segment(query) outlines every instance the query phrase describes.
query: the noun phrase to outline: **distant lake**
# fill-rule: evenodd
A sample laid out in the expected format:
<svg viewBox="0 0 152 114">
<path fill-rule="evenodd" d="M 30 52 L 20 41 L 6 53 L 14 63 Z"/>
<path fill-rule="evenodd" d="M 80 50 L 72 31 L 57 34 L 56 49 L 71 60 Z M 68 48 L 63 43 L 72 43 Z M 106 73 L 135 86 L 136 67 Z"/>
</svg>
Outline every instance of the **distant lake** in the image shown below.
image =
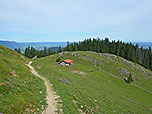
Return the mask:
<svg viewBox="0 0 152 114">
<path fill-rule="evenodd" d="M 7 41 L 0 41 L 0 45 L 2 45 L 9 48 L 13 50 L 16 48 L 21 48 L 21 52 L 24 52 L 26 47 L 31 46 L 32 46 L 37 49 L 39 50 L 45 48 L 43 47 L 55 49 L 56 52 L 56 49 L 59 49 L 57 48 L 53 48 L 53 47 L 57 47 L 61 46 L 62 48 L 66 47 L 67 43 L 68 42 L 21 42 Z"/>
<path fill-rule="evenodd" d="M 151 47 L 152 49 L 152 42 L 131 42 L 134 44 L 138 44 L 140 48 L 142 46 L 144 47 L 142 48 L 147 48 Z"/>
</svg>

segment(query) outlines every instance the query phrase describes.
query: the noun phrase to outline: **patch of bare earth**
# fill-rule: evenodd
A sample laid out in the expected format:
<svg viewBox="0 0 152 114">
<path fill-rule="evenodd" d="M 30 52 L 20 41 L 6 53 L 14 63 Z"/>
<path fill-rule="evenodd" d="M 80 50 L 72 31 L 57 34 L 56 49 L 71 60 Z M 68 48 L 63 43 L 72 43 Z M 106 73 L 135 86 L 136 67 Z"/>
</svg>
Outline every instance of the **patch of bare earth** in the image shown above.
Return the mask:
<svg viewBox="0 0 152 114">
<path fill-rule="evenodd" d="M 86 75 L 86 73 L 79 70 L 77 71 L 71 71 L 74 73 L 82 75 Z"/>
</svg>

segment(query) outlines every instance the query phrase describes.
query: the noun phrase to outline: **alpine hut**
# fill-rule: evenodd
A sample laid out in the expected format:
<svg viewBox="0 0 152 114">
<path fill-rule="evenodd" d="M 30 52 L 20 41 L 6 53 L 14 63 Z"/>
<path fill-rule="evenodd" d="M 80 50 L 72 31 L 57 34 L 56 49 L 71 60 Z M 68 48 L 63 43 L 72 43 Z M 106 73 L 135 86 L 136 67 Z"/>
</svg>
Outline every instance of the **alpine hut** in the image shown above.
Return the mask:
<svg viewBox="0 0 152 114">
<path fill-rule="evenodd" d="M 68 59 L 61 61 L 59 64 L 62 66 L 70 66 L 74 64 L 72 63 L 73 61 L 69 59 Z"/>
</svg>

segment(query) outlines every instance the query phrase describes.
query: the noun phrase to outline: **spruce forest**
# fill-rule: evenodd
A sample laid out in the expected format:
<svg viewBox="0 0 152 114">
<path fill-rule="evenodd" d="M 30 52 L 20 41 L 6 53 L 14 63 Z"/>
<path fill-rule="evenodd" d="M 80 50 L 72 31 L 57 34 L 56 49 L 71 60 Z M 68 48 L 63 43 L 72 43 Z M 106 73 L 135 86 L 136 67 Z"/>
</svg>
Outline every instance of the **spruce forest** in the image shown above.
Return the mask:
<svg viewBox="0 0 152 114">
<path fill-rule="evenodd" d="M 44 49 L 38 50 L 33 47 L 27 47 L 25 50 L 24 55 L 29 58 L 34 58 L 32 57 L 37 56 L 39 58 L 51 55 L 56 53 L 56 52 L 48 48 L 44 47 Z M 21 54 L 21 49 L 19 48 L 15 48 L 14 50 Z"/>
<path fill-rule="evenodd" d="M 67 42 L 67 46 L 65 48 L 66 51 L 93 51 L 99 53 L 109 53 L 117 55 L 122 57 L 128 60 L 138 63 L 148 69 L 152 70 L 152 58 L 151 47 L 148 48 L 150 49 L 144 49 L 143 47 L 139 47 L 139 45 L 138 44 L 134 45 L 131 43 L 125 43 L 121 41 L 116 41 L 114 40 L 110 42 L 108 38 L 102 39 L 102 40 L 98 38 L 97 39 L 95 38 L 91 39 L 86 39 L 85 40 L 81 42 L 82 41 L 71 43 Z"/>
</svg>

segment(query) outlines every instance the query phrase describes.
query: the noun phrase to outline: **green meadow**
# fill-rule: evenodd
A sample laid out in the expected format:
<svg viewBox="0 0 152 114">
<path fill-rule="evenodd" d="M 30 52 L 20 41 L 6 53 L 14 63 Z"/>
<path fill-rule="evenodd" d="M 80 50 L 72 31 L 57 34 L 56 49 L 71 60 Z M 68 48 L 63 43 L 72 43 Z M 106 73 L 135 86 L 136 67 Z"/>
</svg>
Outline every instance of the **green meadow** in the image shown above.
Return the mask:
<svg viewBox="0 0 152 114">
<path fill-rule="evenodd" d="M 41 75 L 47 78 L 52 83 L 55 90 L 62 100 L 62 106 L 64 114 L 77 114 L 81 113 L 94 114 L 115 114 L 113 113 L 120 114 L 152 114 L 152 93 L 147 91 L 152 91 L 152 72 L 148 70 L 137 64 L 128 61 L 120 57 L 109 54 L 105 55 L 100 55 L 96 53 L 92 52 L 84 52 L 78 51 L 75 56 L 72 51 L 61 56 L 57 54 L 49 56 L 35 60 L 32 64 L 39 73 Z M 61 67 L 56 61 L 59 57 L 62 60 L 69 59 L 73 60 L 73 65 L 69 67 Z M 129 72 L 131 73 L 134 81 L 130 84 L 126 83 L 123 79 L 127 77 Z"/>
<path fill-rule="evenodd" d="M 21 55 L 16 52 L 2 46 L 0 46 L 0 113 L 7 114 L 23 114 L 34 113 L 39 114 L 47 105 L 45 100 L 46 94 L 46 89 L 43 81 L 32 74 L 31 75 L 30 69 L 24 64 L 28 63 L 28 59 L 26 57 L 25 60 L 21 57 Z"/>
<path fill-rule="evenodd" d="M 45 77 L 49 80 L 57 94 L 61 97 L 61 101 L 63 112 L 65 114 L 78 114 L 80 113 L 95 114 L 152 114 L 152 92 L 152 72 L 137 64 L 126 60 L 120 57 L 110 54 L 100 54 L 93 52 L 88 52 L 79 51 L 75 52 L 71 52 L 59 54 L 56 54 L 38 59 L 35 60 L 32 65 L 39 73 L 40 75 Z M 43 81 L 32 74 L 31 75 L 30 69 L 25 65 L 30 61 L 28 58 L 24 57 L 16 52 L 2 46 L 0 46 L 0 113 L 7 114 L 25 114 L 34 113 L 38 114 L 42 112 L 47 106 L 46 99 L 46 89 Z M 69 59 L 73 60 L 73 65 L 69 67 L 61 67 L 58 62 L 56 62 L 57 59 L 63 61 L 61 60 Z M 124 81 L 124 78 L 127 78 L 131 73 L 134 81 L 129 84 Z"/>
</svg>

